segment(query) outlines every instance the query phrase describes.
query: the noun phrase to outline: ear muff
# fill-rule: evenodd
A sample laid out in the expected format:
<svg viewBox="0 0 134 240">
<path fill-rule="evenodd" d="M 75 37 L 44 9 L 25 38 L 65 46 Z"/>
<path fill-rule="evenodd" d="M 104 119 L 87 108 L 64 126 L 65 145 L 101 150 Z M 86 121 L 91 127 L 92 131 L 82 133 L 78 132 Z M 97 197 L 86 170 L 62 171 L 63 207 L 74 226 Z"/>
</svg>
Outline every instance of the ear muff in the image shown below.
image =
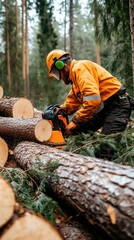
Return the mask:
<svg viewBox="0 0 134 240">
<path fill-rule="evenodd" d="M 62 70 L 64 67 L 64 62 L 61 60 L 57 60 L 55 63 L 55 65 L 58 70 Z"/>
</svg>

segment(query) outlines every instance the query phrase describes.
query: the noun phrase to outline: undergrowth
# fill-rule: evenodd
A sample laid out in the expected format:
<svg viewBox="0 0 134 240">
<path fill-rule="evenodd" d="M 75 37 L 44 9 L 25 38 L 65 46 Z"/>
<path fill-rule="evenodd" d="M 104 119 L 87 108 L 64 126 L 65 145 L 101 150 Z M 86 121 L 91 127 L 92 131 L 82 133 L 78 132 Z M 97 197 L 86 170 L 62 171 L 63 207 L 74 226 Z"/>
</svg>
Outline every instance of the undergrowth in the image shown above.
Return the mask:
<svg viewBox="0 0 134 240">
<path fill-rule="evenodd" d="M 134 138 L 133 127 L 130 125 L 124 132 L 118 133 L 114 133 L 110 135 L 106 135 L 99 133 L 95 133 L 89 132 L 85 134 L 75 135 L 77 136 L 70 136 L 67 140 L 66 138 L 67 143 L 65 147 L 64 148 L 65 151 L 69 151 L 75 153 L 93 157 L 101 158 L 107 160 L 112 160 L 113 162 L 128 165 L 134 166 Z"/>
<path fill-rule="evenodd" d="M 0 170 L 1 176 L 7 180 L 9 180 L 8 181 L 12 187 L 17 199 L 17 201 L 28 209 L 36 213 L 40 214 L 47 219 L 52 223 L 55 224 L 56 216 L 59 215 L 63 215 L 63 213 L 58 203 L 51 198 L 46 195 L 45 190 L 45 185 L 47 182 L 49 177 L 53 176 L 53 172 L 58 166 L 59 165 L 55 162 L 49 162 L 47 166 L 44 169 L 44 166 L 40 164 L 35 167 L 35 168 L 28 171 L 24 171 L 19 168 L 7 168 L 1 167 Z"/>
<path fill-rule="evenodd" d="M 51 198 L 47 196 L 45 191 L 46 187 L 49 183 L 49 178 L 56 178 L 54 171 L 60 164 L 56 162 L 50 162 L 45 166 L 36 159 L 36 160 L 30 170 L 24 171 L 19 168 L 8 168 L 0 167 L 0 173 L 4 178 L 8 180 L 12 187 L 15 193 L 18 202 L 30 210 L 36 213 L 40 214 L 54 224 L 56 219 L 56 215 L 64 215 L 58 203 Z M 63 150 L 87 156 L 95 157 L 110 160 L 116 163 L 134 166 L 134 139 L 133 126 L 131 125 L 122 133 L 117 133 L 109 135 L 104 135 L 100 133 L 94 133 L 94 134 L 90 132 L 86 134 L 82 134 L 68 137 L 66 140 L 67 143 Z"/>
</svg>

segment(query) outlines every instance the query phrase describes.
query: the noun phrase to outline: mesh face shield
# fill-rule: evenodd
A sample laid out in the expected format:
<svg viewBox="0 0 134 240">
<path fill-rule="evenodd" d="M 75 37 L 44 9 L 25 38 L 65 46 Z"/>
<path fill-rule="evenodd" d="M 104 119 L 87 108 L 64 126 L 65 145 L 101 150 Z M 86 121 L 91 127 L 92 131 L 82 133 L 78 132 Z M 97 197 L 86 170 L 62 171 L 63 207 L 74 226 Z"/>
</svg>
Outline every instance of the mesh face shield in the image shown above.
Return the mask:
<svg viewBox="0 0 134 240">
<path fill-rule="evenodd" d="M 54 67 L 53 67 L 51 71 L 50 72 L 51 75 L 59 81 L 61 80 L 61 75 L 60 70 L 59 70 Z"/>
</svg>

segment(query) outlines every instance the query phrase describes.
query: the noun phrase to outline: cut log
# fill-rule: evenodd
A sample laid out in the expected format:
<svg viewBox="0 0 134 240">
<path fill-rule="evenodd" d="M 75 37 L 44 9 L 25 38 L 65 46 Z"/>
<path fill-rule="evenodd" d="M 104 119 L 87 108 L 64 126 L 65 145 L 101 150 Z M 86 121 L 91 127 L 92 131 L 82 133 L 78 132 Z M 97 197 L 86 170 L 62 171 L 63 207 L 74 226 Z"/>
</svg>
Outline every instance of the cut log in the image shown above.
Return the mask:
<svg viewBox="0 0 134 240">
<path fill-rule="evenodd" d="M 64 202 L 68 204 L 80 214 L 85 217 L 89 223 L 101 230 L 108 237 L 104 239 L 119 239 L 123 240 L 130 239 L 134 239 L 134 168 L 117 164 L 99 159 L 88 157 L 67 152 L 36 143 L 28 142 L 21 142 L 16 147 L 14 151 L 15 157 L 19 164 L 24 169 L 37 168 L 37 164 L 34 159 L 38 159 L 44 165 L 49 161 L 57 161 L 61 164 L 55 171 L 55 175 L 59 177 L 50 178 L 49 183 L 53 192 L 57 196 Z"/>
<path fill-rule="evenodd" d="M 36 239 L 45 240 L 62 240 L 62 238 L 56 229 L 45 219 L 35 214 L 30 213 L 16 202 L 14 193 L 11 187 L 6 181 L 6 180 L 1 177 L 0 178 L 0 239 L 3 240 L 7 240 L 11 239 L 14 240 L 18 239 L 23 240 L 27 239 L 30 240 L 38 240 Z"/>
<path fill-rule="evenodd" d="M 2 168 L 5 164 L 8 158 L 8 149 L 9 151 L 8 146 L 4 139 L 0 137 L 0 165 Z"/>
<path fill-rule="evenodd" d="M 8 117 L 19 118 L 33 118 L 34 114 L 34 109 L 32 104 L 31 101 L 27 99 L 22 97 L 23 98 L 9 98 L 5 97 L 0 100 L 0 116 Z"/>
<path fill-rule="evenodd" d="M 43 111 L 39 110 L 35 108 L 34 109 L 34 118 L 41 118 L 42 120 L 42 117 Z"/>
<path fill-rule="evenodd" d="M 25 239 L 32 240 L 38 240 L 36 239 L 43 240 L 63 240 L 63 239 L 58 232 L 48 221 L 44 219 L 39 216 L 33 214 L 27 213 L 25 213 L 24 216 L 18 218 L 13 221 L 13 222 L 5 231 L 2 235 L 0 239 L 3 240 L 10 240 L 8 239 L 17 240 L 15 239 L 23 240 L 27 240 Z"/>
<path fill-rule="evenodd" d="M 15 205 L 15 197 L 12 189 L 8 183 L 2 178 L 0 176 L 0 228 L 6 223 L 7 223 L 8 220 L 11 219 L 12 216 L 14 211 Z"/>
<path fill-rule="evenodd" d="M 11 138 L 9 139 L 16 138 L 17 138 L 18 141 L 25 140 L 31 141 L 42 142 L 46 141 L 51 137 L 52 133 L 52 127 L 48 120 L 35 118 L 36 119 L 19 119 L 13 118 L 7 117 L 9 118 L 4 117 L 0 117 L 0 134 L 3 138 L 6 137 Z"/>
<path fill-rule="evenodd" d="M 4 94 L 4 91 L 2 86 L 0 84 L 0 98 L 1 100 Z"/>
</svg>

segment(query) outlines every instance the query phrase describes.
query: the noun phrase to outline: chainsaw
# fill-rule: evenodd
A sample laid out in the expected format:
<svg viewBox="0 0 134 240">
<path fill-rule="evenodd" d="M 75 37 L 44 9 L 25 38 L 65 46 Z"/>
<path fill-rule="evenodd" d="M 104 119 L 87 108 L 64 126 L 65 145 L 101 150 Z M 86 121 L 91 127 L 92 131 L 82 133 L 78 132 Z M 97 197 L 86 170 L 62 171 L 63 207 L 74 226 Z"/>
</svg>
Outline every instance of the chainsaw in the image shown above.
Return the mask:
<svg viewBox="0 0 134 240">
<path fill-rule="evenodd" d="M 53 146 L 55 146 L 61 148 L 66 144 L 65 141 L 65 128 L 68 124 L 69 122 L 68 115 L 67 115 L 65 110 L 59 107 L 59 105 L 50 105 L 44 112 L 42 115 L 42 118 L 47 120 L 51 123 L 52 127 L 52 135 L 48 141 L 49 144 Z"/>
</svg>

